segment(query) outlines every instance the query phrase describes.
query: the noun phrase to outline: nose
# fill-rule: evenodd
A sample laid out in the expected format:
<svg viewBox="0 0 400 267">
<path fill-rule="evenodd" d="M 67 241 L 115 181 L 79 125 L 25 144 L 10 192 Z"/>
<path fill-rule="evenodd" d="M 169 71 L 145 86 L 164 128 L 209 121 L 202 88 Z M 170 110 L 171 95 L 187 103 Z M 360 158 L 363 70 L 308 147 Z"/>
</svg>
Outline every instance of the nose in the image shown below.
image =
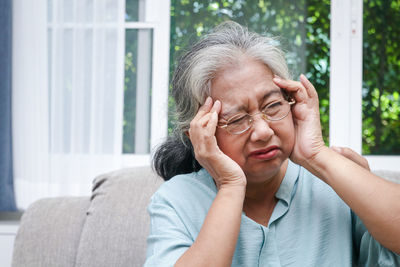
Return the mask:
<svg viewBox="0 0 400 267">
<path fill-rule="evenodd" d="M 274 131 L 273 130 L 270 126 L 268 120 L 267 122 L 265 114 L 261 113 L 260 113 L 255 116 L 253 114 L 253 120 L 251 129 L 251 135 L 250 137 L 252 142 L 261 141 L 267 141 L 274 135 Z"/>
</svg>

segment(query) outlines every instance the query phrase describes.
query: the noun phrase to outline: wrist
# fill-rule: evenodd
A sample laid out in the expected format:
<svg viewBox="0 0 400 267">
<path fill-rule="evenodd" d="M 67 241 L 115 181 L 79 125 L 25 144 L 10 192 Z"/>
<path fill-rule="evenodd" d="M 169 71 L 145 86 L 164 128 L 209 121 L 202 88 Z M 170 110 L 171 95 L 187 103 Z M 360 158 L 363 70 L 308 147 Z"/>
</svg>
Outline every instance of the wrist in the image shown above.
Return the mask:
<svg viewBox="0 0 400 267">
<path fill-rule="evenodd" d="M 311 165 L 319 166 L 321 163 L 325 163 L 326 162 L 325 160 L 327 156 L 330 152 L 330 148 L 324 145 L 321 145 L 319 149 L 317 151 L 308 161 Z"/>
<path fill-rule="evenodd" d="M 305 161 L 302 165 L 304 167 L 316 176 L 323 179 L 324 175 L 324 171 L 327 167 L 327 164 L 329 164 L 329 159 L 332 155 L 331 154 L 332 151 L 327 147 L 323 144 L 314 155 Z"/>
<path fill-rule="evenodd" d="M 218 186 L 218 192 L 222 192 L 231 193 L 237 196 L 243 196 L 243 198 L 244 198 L 246 190 L 246 183 L 225 183 Z"/>
<path fill-rule="evenodd" d="M 229 190 L 236 190 L 240 191 L 246 189 L 247 181 L 245 175 L 235 175 L 230 174 L 226 175 L 226 174 L 222 176 L 224 177 L 218 176 L 220 177 L 216 178 L 213 176 L 218 189 L 219 190 L 222 188 L 226 188 Z"/>
</svg>

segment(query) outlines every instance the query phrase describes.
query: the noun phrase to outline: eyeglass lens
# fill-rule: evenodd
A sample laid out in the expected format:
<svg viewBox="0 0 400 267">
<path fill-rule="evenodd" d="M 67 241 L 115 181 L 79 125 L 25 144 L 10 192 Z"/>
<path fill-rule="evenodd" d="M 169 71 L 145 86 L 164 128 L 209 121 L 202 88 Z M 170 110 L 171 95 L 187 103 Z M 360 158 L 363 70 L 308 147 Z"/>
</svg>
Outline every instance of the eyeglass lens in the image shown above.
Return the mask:
<svg viewBox="0 0 400 267">
<path fill-rule="evenodd" d="M 251 126 L 254 120 L 254 116 L 258 114 L 263 114 L 262 119 L 272 121 L 277 121 L 281 120 L 287 116 L 290 110 L 291 103 L 284 101 L 278 101 L 273 103 L 261 112 L 252 115 L 248 114 L 235 116 L 236 117 L 231 118 L 227 124 L 227 129 L 230 133 L 235 134 L 239 134 L 244 132 L 248 130 Z"/>
</svg>

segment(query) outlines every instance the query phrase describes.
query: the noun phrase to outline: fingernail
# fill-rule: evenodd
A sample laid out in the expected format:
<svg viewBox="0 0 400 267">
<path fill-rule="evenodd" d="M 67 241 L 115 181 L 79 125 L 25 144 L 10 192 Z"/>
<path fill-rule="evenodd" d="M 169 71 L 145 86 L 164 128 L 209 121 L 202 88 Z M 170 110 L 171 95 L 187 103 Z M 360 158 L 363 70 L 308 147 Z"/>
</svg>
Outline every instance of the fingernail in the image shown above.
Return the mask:
<svg viewBox="0 0 400 267">
<path fill-rule="evenodd" d="M 278 83 L 281 82 L 281 78 L 277 76 L 273 78 L 273 81 L 278 82 Z"/>
<path fill-rule="evenodd" d="M 218 109 L 220 105 L 220 101 L 219 100 L 215 100 L 212 106 L 212 110 L 211 108 L 212 112 L 214 109 L 214 111 L 218 110 Z"/>
<path fill-rule="evenodd" d="M 210 99 L 212 98 L 208 96 L 205 102 L 205 105 L 210 105 L 212 99 Z"/>
</svg>

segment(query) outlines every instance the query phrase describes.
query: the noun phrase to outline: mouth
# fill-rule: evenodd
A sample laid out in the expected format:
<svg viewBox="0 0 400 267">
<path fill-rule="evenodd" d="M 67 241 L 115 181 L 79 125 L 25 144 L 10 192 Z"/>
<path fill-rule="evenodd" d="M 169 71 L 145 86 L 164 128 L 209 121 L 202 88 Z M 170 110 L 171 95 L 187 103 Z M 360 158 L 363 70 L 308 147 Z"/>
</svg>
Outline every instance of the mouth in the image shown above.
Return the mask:
<svg viewBox="0 0 400 267">
<path fill-rule="evenodd" d="M 279 151 L 279 147 L 277 146 L 271 146 L 267 148 L 259 150 L 252 151 L 249 155 L 250 158 L 265 160 L 269 160 L 275 158 L 277 155 Z"/>
</svg>

